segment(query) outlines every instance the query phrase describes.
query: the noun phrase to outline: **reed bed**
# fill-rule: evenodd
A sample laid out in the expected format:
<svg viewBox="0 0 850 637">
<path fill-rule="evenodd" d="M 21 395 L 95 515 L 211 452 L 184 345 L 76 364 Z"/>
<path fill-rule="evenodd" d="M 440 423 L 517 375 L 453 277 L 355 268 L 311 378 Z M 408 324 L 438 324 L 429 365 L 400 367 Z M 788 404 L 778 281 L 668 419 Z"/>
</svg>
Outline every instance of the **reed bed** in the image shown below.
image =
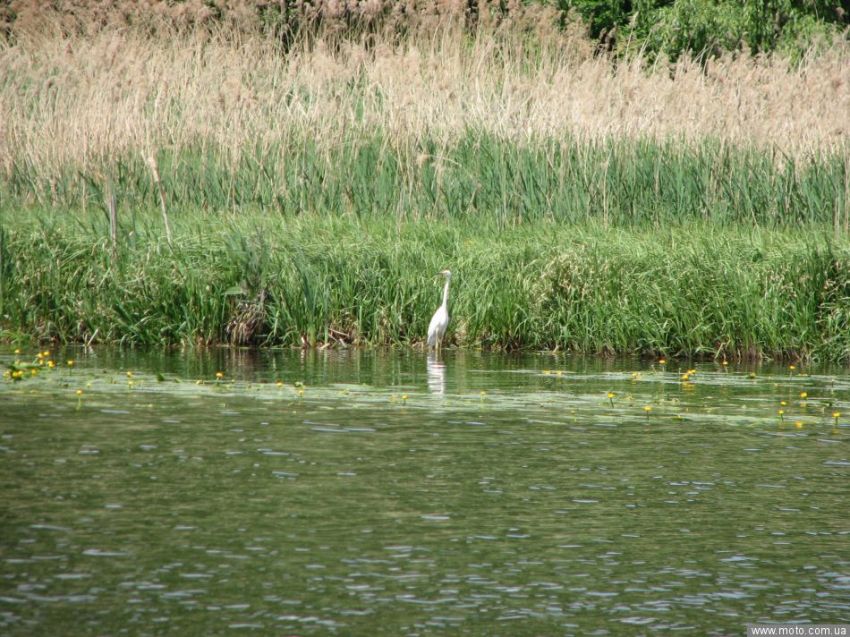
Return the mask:
<svg viewBox="0 0 850 637">
<path fill-rule="evenodd" d="M 454 272 L 451 343 L 466 347 L 558 349 L 590 353 L 654 353 L 740 357 L 780 356 L 842 360 L 850 358 L 848 251 L 850 188 L 848 46 L 842 43 L 793 65 L 779 57 L 729 56 L 700 65 L 683 58 L 675 63 L 612 60 L 593 55 L 588 40 L 572 32 L 538 33 L 505 25 L 469 32 L 450 22 L 394 39 L 316 36 L 282 48 L 279 40 L 249 32 L 181 31 L 170 37 L 135 29 L 21 31 L 0 46 L 0 328 L 4 337 L 137 345 L 230 343 L 293 346 L 419 344 L 440 292 L 431 275 L 449 266 Z"/>
<path fill-rule="evenodd" d="M 614 230 L 541 221 L 505 229 L 493 223 L 457 220 L 436 224 L 423 220 L 396 225 L 385 220 L 317 215 L 211 214 L 199 211 L 178 217 L 171 248 L 164 242 L 157 216 L 137 216 L 119 253 L 112 257 L 102 214 L 56 216 L 49 212 L 3 220 L 0 310 L 8 339 L 23 334 L 43 340 L 119 343 L 137 345 L 233 343 L 290 346 L 421 345 L 430 315 L 439 303 L 441 288 L 434 274 L 447 266 L 453 270 L 449 343 L 462 347 L 556 349 L 587 353 L 630 353 L 751 358 L 773 356 L 841 361 L 850 358 L 850 252 L 847 245 L 824 241 L 822 230 L 793 231 L 686 226 L 661 230 Z"/>
<path fill-rule="evenodd" d="M 775 147 L 789 155 L 846 148 L 850 102 L 850 46 L 842 42 L 795 65 L 780 56 L 731 55 L 701 64 L 685 58 L 673 65 L 636 58 L 616 64 L 604 56 L 592 56 L 592 47 L 580 35 L 555 34 L 538 38 L 508 30 L 468 37 L 450 27 L 413 35 L 401 43 L 366 43 L 357 39 L 306 44 L 283 53 L 273 39 L 256 36 L 239 39 L 203 34 L 153 38 L 131 31 L 104 31 L 89 37 L 24 34 L 0 50 L 4 163 L 27 158 L 48 173 L 65 164 L 87 167 L 131 151 L 165 148 L 175 151 L 203 144 L 229 150 L 236 157 L 242 149 L 281 143 L 306 132 L 331 148 L 347 130 L 386 130 L 394 143 L 424 137 L 446 142 L 470 129 L 521 142 L 541 138 L 570 139 L 633 138 L 701 140 L 708 137 L 733 143 Z"/>
<path fill-rule="evenodd" d="M 624 210 L 631 195 L 641 216 L 654 218 L 645 208 L 664 206 L 672 188 L 685 213 L 756 219 L 843 218 L 850 187 L 848 164 L 850 46 L 841 43 L 794 66 L 780 57 L 729 56 L 702 66 L 684 58 L 673 65 L 636 59 L 618 64 L 590 53 L 588 42 L 575 34 L 540 36 L 505 29 L 468 36 L 449 26 L 415 34 L 400 42 L 335 39 L 332 46 L 319 39 L 282 52 L 277 41 L 257 35 L 238 38 L 201 32 L 169 38 L 148 36 L 133 30 L 104 30 L 88 36 L 25 32 L 0 48 L 0 189 L 4 203 L 17 205 L 86 206 L 114 186 L 119 190 L 119 205 L 150 204 L 160 185 L 149 167 L 156 162 L 168 202 L 175 208 L 188 204 L 231 208 L 252 203 L 299 212 L 314 206 L 333 212 L 387 210 L 423 214 L 437 210 L 464 212 L 512 207 L 573 217 L 608 215 L 607 207 Z"/>
<path fill-rule="evenodd" d="M 381 131 L 363 132 L 343 138 L 334 149 L 322 149 L 322 143 L 309 137 L 243 152 L 234 164 L 215 149 L 198 148 L 177 153 L 161 151 L 150 160 L 139 154 L 113 158 L 109 169 L 87 172 L 65 169 L 54 179 L 42 180 L 35 168 L 22 164 L 12 166 L 0 191 L 10 209 L 34 204 L 55 209 L 109 209 L 124 217 L 140 208 L 170 208 L 179 215 L 183 209 L 236 210 L 251 208 L 285 216 L 308 213 L 386 217 L 393 219 L 492 218 L 505 225 L 540 219 L 599 222 L 604 225 L 663 225 L 697 219 L 760 225 L 832 224 L 835 232 L 846 233 L 850 222 L 848 159 L 836 153 L 795 161 L 776 153 L 707 142 L 697 146 L 639 141 L 610 141 L 592 142 L 541 140 L 531 144 L 519 144 L 473 130 L 441 147 L 435 139 L 422 139 L 400 149 Z"/>
</svg>

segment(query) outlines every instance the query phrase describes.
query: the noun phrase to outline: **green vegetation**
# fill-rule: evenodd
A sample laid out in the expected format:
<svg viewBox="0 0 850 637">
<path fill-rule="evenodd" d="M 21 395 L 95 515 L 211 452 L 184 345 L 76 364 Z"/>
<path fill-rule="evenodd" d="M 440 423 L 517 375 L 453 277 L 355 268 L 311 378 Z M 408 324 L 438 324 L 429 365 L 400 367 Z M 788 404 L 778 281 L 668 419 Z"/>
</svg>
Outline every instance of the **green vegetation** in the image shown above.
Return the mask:
<svg viewBox="0 0 850 637">
<path fill-rule="evenodd" d="M 64 26 L 50 29 L 35 5 L 15 15 L 14 35 L 0 46 L 0 325 L 4 338 L 158 345 L 226 342 L 271 345 L 419 344 L 440 296 L 433 274 L 447 267 L 455 272 L 450 337 L 460 347 L 563 349 L 591 353 L 654 353 L 740 357 L 777 356 L 848 360 L 850 197 L 846 72 L 850 49 L 845 41 L 792 65 L 784 56 L 725 56 L 700 63 L 635 57 L 626 65 L 598 55 L 583 33 L 545 30 L 545 18 L 500 21 L 480 11 L 473 31 L 439 14 L 392 15 L 416 22 L 403 38 L 376 28 L 349 37 L 344 16 L 317 15 L 312 36 L 287 43 L 248 27 L 183 29 L 169 4 L 153 4 L 165 13 L 123 26 L 112 6 L 49 14 Z M 226 27 L 230 13 L 204 17 Z"/>
<path fill-rule="evenodd" d="M 136 214 L 115 257 L 111 254 L 106 223 L 101 213 L 4 215 L 2 310 L 5 327 L 42 339 L 118 342 L 126 344 L 201 343 L 233 340 L 271 345 L 328 344 L 419 344 L 441 293 L 433 274 L 447 265 L 454 269 L 450 340 L 463 347 L 546 348 L 595 353 L 629 352 L 710 355 L 733 358 L 772 355 L 842 360 L 850 355 L 850 254 L 845 243 L 833 245 L 822 230 L 721 230 L 717 224 L 692 224 L 655 230 L 606 230 L 588 223 L 578 226 L 541 220 L 505 228 L 488 219 L 398 222 L 386 216 L 367 218 L 311 214 L 282 215 L 243 210 L 236 214 L 187 212 L 175 217 L 173 245 L 166 245 L 158 216 Z"/>
<path fill-rule="evenodd" d="M 399 146 L 387 136 L 355 129 L 329 148 L 307 137 L 245 150 L 235 161 L 225 148 L 188 149 L 179 153 L 159 152 L 157 162 L 168 204 L 173 209 L 237 210 L 246 207 L 288 215 L 304 212 L 397 218 L 471 218 L 506 225 L 541 219 L 609 225 L 665 225 L 697 220 L 765 225 L 827 224 L 847 229 L 849 209 L 846 200 L 847 164 L 841 153 L 830 153 L 795 161 L 774 152 L 735 148 L 719 143 L 690 144 L 642 141 L 590 142 L 544 140 L 518 143 L 470 130 L 449 146 L 425 138 Z M 122 218 L 140 207 L 160 206 L 158 185 L 148 163 L 139 155 L 128 155 L 85 170 L 73 165 L 61 167 L 56 176 L 42 174 L 40 165 L 14 164 L 0 185 L 0 193 L 8 208 L 34 204 L 59 208 L 102 208 L 107 198 L 114 196 Z"/>
<path fill-rule="evenodd" d="M 779 51 L 797 58 L 818 41 L 827 44 L 850 25 L 850 7 L 845 0 L 718 0 L 710 2 L 699 0 L 644 0 L 637 2 L 622 0 L 558 0 L 557 4 L 565 17 L 570 9 L 577 11 L 588 25 L 592 37 L 622 53 L 646 52 L 663 53 L 674 59 L 684 54 L 713 57 L 745 46 L 754 52 Z"/>
<path fill-rule="evenodd" d="M 825 154 L 795 161 L 764 151 L 708 142 L 699 145 L 637 141 L 566 143 L 536 139 L 522 145 L 473 130 L 442 149 L 427 140 L 399 147 L 380 134 L 355 130 L 330 150 L 306 138 L 233 158 L 221 149 L 158 154 L 160 185 L 144 159 L 130 156 L 87 172 L 69 169 L 48 180 L 35 167 L 15 166 L 0 185 L 4 203 L 0 226 L 0 312 L 8 339 L 20 333 L 42 340 L 115 342 L 138 345 L 230 343 L 292 345 L 420 344 L 441 292 L 432 275 L 447 266 L 455 272 L 450 339 L 462 347 L 561 349 L 589 353 L 656 353 L 744 358 L 778 356 L 841 360 L 850 357 L 850 255 L 847 251 L 846 163 L 840 156 Z M 165 194 L 174 237 L 169 243 L 160 210 L 159 184 Z M 118 223 L 113 247 L 108 213 L 114 200 Z"/>
</svg>

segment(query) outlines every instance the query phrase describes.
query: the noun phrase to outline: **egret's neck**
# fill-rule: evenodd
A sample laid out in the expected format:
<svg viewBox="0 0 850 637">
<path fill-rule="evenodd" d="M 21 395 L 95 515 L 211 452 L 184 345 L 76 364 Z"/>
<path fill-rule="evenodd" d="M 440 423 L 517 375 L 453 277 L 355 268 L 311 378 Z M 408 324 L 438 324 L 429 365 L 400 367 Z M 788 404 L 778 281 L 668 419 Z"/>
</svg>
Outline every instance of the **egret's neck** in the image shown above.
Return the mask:
<svg viewBox="0 0 850 637">
<path fill-rule="evenodd" d="M 447 307 L 447 305 L 449 290 L 450 279 L 451 278 L 447 277 L 445 283 L 443 293 L 443 299 L 442 303 L 443 307 Z"/>
</svg>

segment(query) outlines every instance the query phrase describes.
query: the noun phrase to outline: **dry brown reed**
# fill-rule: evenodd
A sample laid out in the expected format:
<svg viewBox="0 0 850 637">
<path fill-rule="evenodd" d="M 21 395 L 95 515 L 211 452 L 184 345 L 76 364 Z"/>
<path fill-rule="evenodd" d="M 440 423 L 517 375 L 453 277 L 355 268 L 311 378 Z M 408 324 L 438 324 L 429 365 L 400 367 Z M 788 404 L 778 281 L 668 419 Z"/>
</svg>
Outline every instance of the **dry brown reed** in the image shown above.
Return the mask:
<svg viewBox="0 0 850 637">
<path fill-rule="evenodd" d="M 457 20 L 438 20 L 399 38 L 335 38 L 322 31 L 283 52 L 278 40 L 260 32 L 189 29 L 165 34 L 140 28 L 106 26 L 81 34 L 65 27 L 51 30 L 32 16 L 19 14 L 16 36 L 0 46 L 0 166 L 8 173 L 16 162 L 24 162 L 46 176 L 69 166 L 97 167 L 117 156 L 151 156 L 161 149 L 216 147 L 238 157 L 242 150 L 277 144 L 307 134 L 329 148 L 344 136 L 378 129 L 386 132 L 389 142 L 401 146 L 425 138 L 447 145 L 462 132 L 471 128 L 523 143 L 541 137 L 560 139 L 676 139 L 687 143 L 711 138 L 724 142 L 774 148 L 791 157 L 846 149 L 850 130 L 850 46 L 842 42 L 795 65 L 778 56 L 731 55 L 702 65 L 685 58 L 673 65 L 636 59 L 622 64 L 593 54 L 592 44 L 579 31 L 528 30 L 530 22 L 481 25 L 473 37 Z"/>
</svg>

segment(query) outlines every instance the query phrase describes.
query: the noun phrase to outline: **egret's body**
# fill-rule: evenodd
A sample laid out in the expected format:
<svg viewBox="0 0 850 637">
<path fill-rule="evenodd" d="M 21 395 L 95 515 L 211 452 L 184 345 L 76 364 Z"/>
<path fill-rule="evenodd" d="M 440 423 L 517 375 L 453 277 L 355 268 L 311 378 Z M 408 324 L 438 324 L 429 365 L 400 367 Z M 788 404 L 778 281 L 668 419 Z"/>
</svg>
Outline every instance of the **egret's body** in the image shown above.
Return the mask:
<svg viewBox="0 0 850 637">
<path fill-rule="evenodd" d="M 439 273 L 445 277 L 442 304 L 435 312 L 429 324 L 427 344 L 429 348 L 440 350 L 443 338 L 446 332 L 449 320 L 448 308 L 447 307 L 449 288 L 451 277 L 451 271 L 445 270 Z"/>
</svg>

